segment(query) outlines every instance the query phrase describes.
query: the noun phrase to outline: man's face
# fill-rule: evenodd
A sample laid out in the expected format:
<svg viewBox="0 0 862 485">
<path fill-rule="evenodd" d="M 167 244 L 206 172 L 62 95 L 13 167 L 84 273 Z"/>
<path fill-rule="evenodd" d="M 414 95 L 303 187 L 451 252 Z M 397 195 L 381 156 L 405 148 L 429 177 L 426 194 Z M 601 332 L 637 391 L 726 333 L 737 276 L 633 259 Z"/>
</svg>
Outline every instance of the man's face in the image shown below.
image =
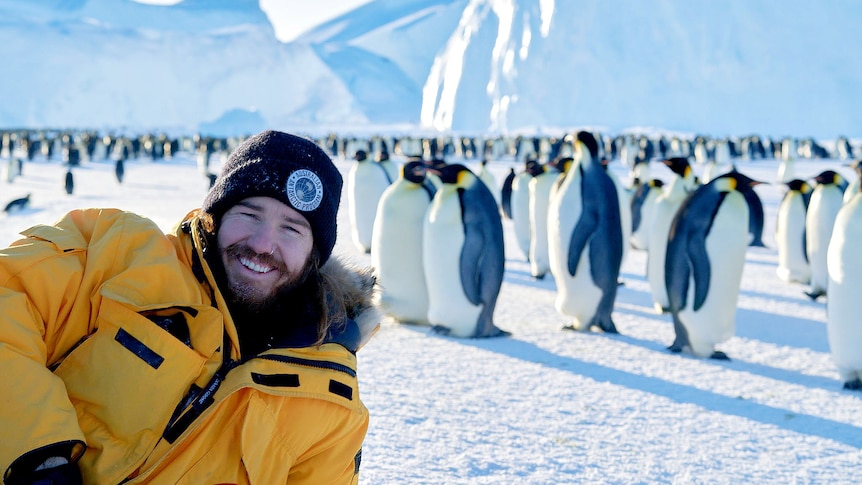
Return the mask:
<svg viewBox="0 0 862 485">
<path fill-rule="evenodd" d="M 221 220 L 217 236 L 218 247 L 226 274 L 231 300 L 251 306 L 267 305 L 280 289 L 297 284 L 310 257 L 313 245 L 313 239 L 310 225 L 303 215 L 289 206 L 273 198 L 267 197 L 250 197 L 241 201 L 226 211 Z"/>
</svg>

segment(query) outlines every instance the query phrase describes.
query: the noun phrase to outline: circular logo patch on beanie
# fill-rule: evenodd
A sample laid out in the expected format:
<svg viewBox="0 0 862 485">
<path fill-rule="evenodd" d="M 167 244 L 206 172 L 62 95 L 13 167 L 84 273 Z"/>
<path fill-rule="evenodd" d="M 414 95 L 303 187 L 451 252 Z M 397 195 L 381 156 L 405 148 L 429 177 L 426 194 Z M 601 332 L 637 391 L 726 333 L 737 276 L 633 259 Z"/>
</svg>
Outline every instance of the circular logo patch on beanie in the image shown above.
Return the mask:
<svg viewBox="0 0 862 485">
<path fill-rule="evenodd" d="M 323 186 L 318 176 L 312 171 L 305 169 L 301 169 L 293 172 L 289 177 L 286 184 L 286 191 L 288 199 L 295 209 L 302 211 L 311 211 L 317 208 L 321 203 L 323 196 Z"/>
</svg>

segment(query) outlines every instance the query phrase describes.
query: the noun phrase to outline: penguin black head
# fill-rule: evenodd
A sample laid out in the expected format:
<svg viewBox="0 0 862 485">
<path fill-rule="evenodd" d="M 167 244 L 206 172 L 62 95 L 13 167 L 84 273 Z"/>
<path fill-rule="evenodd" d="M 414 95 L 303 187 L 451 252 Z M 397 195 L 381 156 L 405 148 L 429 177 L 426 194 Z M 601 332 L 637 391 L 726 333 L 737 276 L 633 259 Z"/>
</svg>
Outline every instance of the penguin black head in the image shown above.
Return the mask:
<svg viewBox="0 0 862 485">
<path fill-rule="evenodd" d="M 378 154 L 376 161 L 381 162 L 389 160 L 390 158 L 388 151 L 384 150 Z"/>
<path fill-rule="evenodd" d="M 426 166 L 424 162 L 415 160 L 405 163 L 402 167 L 402 176 L 404 179 L 417 184 L 421 184 L 425 181 Z"/>
<path fill-rule="evenodd" d="M 752 191 L 754 186 L 763 184 L 763 182 L 755 180 L 734 169 L 731 171 L 720 176 L 715 179 L 719 187 L 723 187 L 724 183 L 729 182 L 727 189 L 730 190 L 736 190 L 742 193 Z"/>
<path fill-rule="evenodd" d="M 459 164 L 448 164 L 442 167 L 436 167 L 429 169 L 430 172 L 435 173 L 439 176 L 441 181 L 446 184 L 452 184 L 459 185 L 463 184 L 464 173 L 473 174 L 466 166 Z"/>
<path fill-rule="evenodd" d="M 447 162 L 443 159 L 438 158 L 434 158 L 427 163 L 428 167 L 435 169 L 440 169 L 447 166 Z"/>
<path fill-rule="evenodd" d="M 811 191 L 811 186 L 806 182 L 799 179 L 795 179 L 784 183 L 791 191 L 796 191 L 800 192 L 804 194 Z"/>
<path fill-rule="evenodd" d="M 818 184 L 838 184 L 842 181 L 842 177 L 839 174 L 832 170 L 826 170 L 817 175 L 814 179 Z"/>
<path fill-rule="evenodd" d="M 671 171 L 684 178 L 691 172 L 690 164 L 687 157 L 672 157 L 667 159 L 662 160 L 662 163 L 668 167 Z"/>
<path fill-rule="evenodd" d="M 566 173 L 571 167 L 575 161 L 573 157 L 568 156 L 557 159 L 556 164 L 556 168 L 562 173 Z"/>
<path fill-rule="evenodd" d="M 579 131 L 576 137 L 576 144 L 583 144 L 592 158 L 594 160 L 599 161 L 599 148 L 598 143 L 595 136 L 591 133 L 587 131 Z"/>
<path fill-rule="evenodd" d="M 354 160 L 361 162 L 366 160 L 367 158 L 367 152 L 364 150 L 357 150 L 354 155 Z"/>
<path fill-rule="evenodd" d="M 657 188 L 662 188 L 664 184 L 663 180 L 657 179 L 651 179 L 648 183 L 650 187 Z"/>
</svg>

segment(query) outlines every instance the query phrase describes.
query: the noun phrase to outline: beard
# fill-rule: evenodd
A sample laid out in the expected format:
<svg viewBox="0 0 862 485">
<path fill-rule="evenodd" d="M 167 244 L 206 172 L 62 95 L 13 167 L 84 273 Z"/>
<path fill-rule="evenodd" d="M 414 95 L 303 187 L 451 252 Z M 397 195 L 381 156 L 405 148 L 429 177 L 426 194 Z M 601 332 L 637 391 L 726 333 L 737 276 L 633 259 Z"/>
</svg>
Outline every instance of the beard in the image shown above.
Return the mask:
<svg viewBox="0 0 862 485">
<path fill-rule="evenodd" d="M 259 254 L 243 244 L 235 244 L 227 247 L 223 251 L 227 258 L 237 258 L 241 257 L 256 260 L 267 266 L 271 266 L 281 277 L 276 285 L 263 289 L 249 281 L 242 278 L 226 278 L 227 290 L 225 297 L 230 305 L 251 313 L 262 313 L 272 309 L 305 281 L 313 266 L 313 258 L 308 258 L 302 270 L 291 272 L 282 261 L 269 254 Z"/>
</svg>

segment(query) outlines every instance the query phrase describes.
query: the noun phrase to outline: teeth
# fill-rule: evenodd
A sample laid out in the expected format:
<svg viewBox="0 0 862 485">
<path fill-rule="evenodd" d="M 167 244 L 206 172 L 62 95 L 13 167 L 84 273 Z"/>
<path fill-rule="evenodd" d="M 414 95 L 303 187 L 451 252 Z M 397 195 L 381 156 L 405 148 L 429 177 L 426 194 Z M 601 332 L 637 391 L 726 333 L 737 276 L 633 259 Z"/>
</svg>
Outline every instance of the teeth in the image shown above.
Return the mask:
<svg viewBox="0 0 862 485">
<path fill-rule="evenodd" d="M 240 263 L 244 266 L 256 272 L 261 273 L 266 273 L 272 270 L 274 268 L 266 266 L 263 266 L 245 258 L 239 258 Z"/>
</svg>

